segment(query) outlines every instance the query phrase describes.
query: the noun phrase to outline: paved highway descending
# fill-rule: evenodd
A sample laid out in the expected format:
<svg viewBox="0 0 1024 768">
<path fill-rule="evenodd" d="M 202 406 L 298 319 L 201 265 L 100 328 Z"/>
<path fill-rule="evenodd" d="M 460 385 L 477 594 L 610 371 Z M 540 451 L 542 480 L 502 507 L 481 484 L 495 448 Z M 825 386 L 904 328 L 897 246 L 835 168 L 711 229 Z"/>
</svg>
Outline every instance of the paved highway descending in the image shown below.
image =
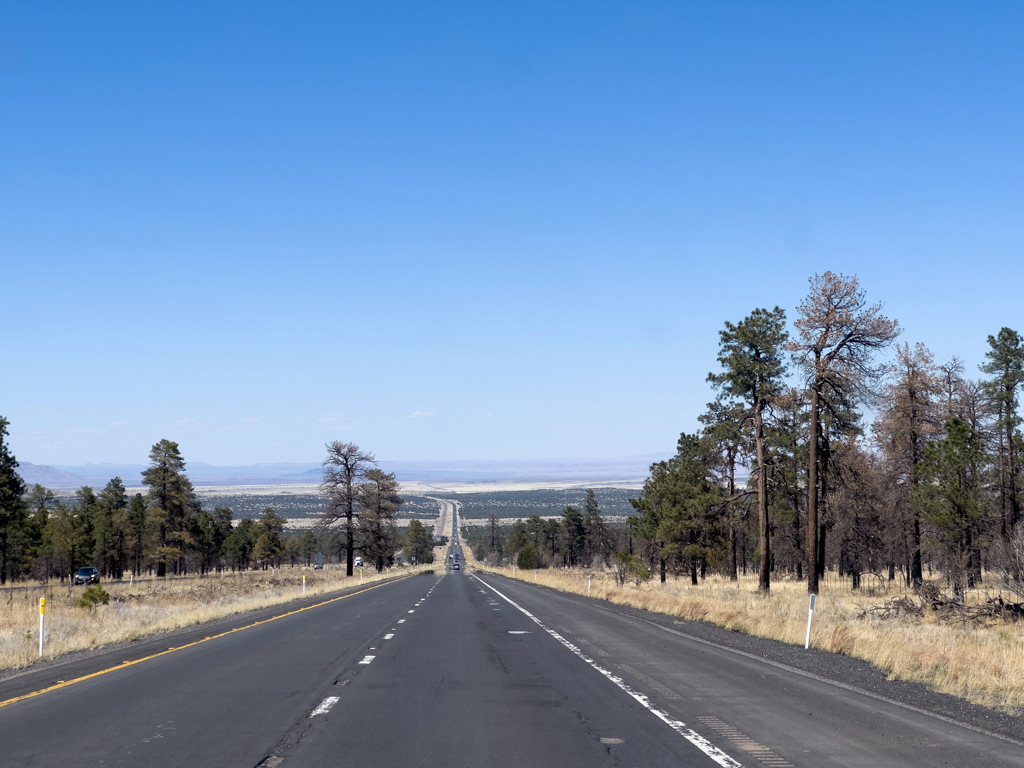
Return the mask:
<svg viewBox="0 0 1024 768">
<path fill-rule="evenodd" d="M 355 591 L 333 601 L 307 600 L 307 609 L 254 625 L 245 617 L 196 637 L 167 641 L 133 653 L 109 652 L 0 682 L 0 766 L 240 766 L 466 766 L 671 766 L 846 767 L 931 766 L 1024 767 L 1023 746 L 692 639 L 584 600 L 497 577 L 438 570 L 438 575 L 410 577 Z M 453 516 L 452 555 L 458 549 L 457 522 Z"/>
</svg>

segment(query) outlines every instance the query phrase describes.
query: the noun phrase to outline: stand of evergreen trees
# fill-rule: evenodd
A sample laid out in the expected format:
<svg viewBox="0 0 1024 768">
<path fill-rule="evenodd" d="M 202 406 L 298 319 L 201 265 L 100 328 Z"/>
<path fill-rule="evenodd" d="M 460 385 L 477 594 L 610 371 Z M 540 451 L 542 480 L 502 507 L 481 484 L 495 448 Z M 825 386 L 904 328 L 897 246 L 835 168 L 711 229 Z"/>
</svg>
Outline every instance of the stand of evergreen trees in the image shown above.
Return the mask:
<svg viewBox="0 0 1024 768">
<path fill-rule="evenodd" d="M 330 561 L 345 562 L 347 551 L 346 531 L 323 527 L 288 536 L 284 534 L 286 520 L 268 506 L 257 520 L 245 518 L 235 523 L 230 508 L 203 509 L 188 478 L 178 444 L 163 439 L 150 450 L 150 465 L 141 475 L 148 492 L 128 495 L 121 478 L 114 477 L 99 493 L 87 485 L 75 492 L 74 501 L 59 500 L 52 490 L 36 485 L 28 489 L 17 472 L 17 462 L 7 443 L 8 422 L 0 416 L 0 584 L 19 579 L 65 579 L 81 566 L 96 566 L 105 578 L 120 579 L 128 574 L 179 575 L 311 564 L 319 551 Z M 356 501 L 362 514 L 354 546 L 380 568 L 390 565 L 401 543 L 393 525 L 398 499 L 392 477 L 371 471 Z M 420 525 L 409 543 L 423 564 L 432 560 L 432 529 Z"/>
<path fill-rule="evenodd" d="M 847 579 L 852 587 L 883 586 L 897 579 L 914 588 L 928 576 L 942 576 L 956 600 L 984 581 L 1024 595 L 1024 523 L 1020 517 L 1023 449 L 1019 401 L 1024 375 L 1024 338 L 1008 327 L 989 337 L 980 378 L 971 378 L 958 358 L 939 363 L 923 344 L 894 344 L 900 328 L 866 300 L 856 278 L 828 273 L 814 277 L 790 336 L 782 309 L 759 309 L 738 323 L 726 323 L 720 339 L 719 372 L 708 375 L 718 394 L 699 418 L 701 430 L 680 436 L 675 457 L 655 465 L 639 497 L 632 502 L 638 513 L 629 525 L 652 571 L 659 574 L 688 574 L 694 585 L 711 571 L 736 579 L 739 572 L 757 571 L 763 591 L 780 575 L 805 581 L 814 593 L 826 571 Z M 894 354 L 881 361 L 877 353 L 894 345 Z"/>
</svg>

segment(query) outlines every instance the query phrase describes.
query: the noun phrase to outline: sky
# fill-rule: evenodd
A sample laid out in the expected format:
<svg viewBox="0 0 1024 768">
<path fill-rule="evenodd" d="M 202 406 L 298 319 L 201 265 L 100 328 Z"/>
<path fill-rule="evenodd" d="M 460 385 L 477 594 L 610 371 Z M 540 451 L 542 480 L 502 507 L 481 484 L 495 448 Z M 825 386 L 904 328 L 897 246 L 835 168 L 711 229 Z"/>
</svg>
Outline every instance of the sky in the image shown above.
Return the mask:
<svg viewBox="0 0 1024 768">
<path fill-rule="evenodd" d="M 905 328 L 901 341 L 926 343 L 940 361 L 959 354 L 972 372 L 983 359 L 987 337 L 1006 325 L 1024 331 L 1024 45 L 1024 2 L 616 2 L 367 3 L 317 2 L 47 3 L 7 0 L 0 21 L 0 411 L 10 422 L 10 444 L 18 459 L 38 464 L 143 463 L 153 442 L 178 441 L 185 459 L 223 465 L 322 459 L 327 440 L 345 440 L 394 460 L 596 458 L 670 452 L 713 396 L 704 379 L 716 366 L 718 330 L 758 307 L 781 306 L 792 320 L 813 274 L 830 270 L 850 275 Z"/>
</svg>

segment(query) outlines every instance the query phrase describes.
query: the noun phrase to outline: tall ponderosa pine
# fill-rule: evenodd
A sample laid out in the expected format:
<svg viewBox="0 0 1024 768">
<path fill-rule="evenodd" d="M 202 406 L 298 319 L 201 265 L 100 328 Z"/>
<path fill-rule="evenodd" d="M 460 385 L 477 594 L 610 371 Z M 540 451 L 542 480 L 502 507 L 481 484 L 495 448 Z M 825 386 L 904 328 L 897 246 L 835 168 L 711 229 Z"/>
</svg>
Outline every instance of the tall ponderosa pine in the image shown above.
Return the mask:
<svg viewBox="0 0 1024 768">
<path fill-rule="evenodd" d="M 883 316 L 881 304 L 868 305 L 857 278 L 827 272 L 810 278 L 811 292 L 798 308 L 800 316 L 795 322 L 799 337 L 787 345 L 804 374 L 810 394 L 810 415 L 807 493 L 807 522 L 806 549 L 809 593 L 817 593 L 823 558 L 818 557 L 818 511 L 820 488 L 819 447 L 823 398 L 828 397 L 835 402 L 850 403 L 883 372 L 884 368 L 873 363 L 874 353 L 890 344 L 901 333 L 898 323 Z"/>
<path fill-rule="evenodd" d="M 322 464 L 322 482 L 319 489 L 326 499 L 326 508 L 319 523 L 328 529 L 343 523 L 345 534 L 346 570 L 348 577 L 354 574 L 355 527 L 357 515 L 356 509 L 359 485 L 364 479 L 367 471 L 377 464 L 373 453 L 362 451 L 356 444 L 334 441 L 326 445 L 327 455 Z"/>
<path fill-rule="evenodd" d="M 373 563 L 378 573 L 391 564 L 397 545 L 397 535 L 396 520 L 402 500 L 400 496 L 400 487 L 393 474 L 376 468 L 365 471 L 364 480 L 358 489 L 360 549 Z"/>
<path fill-rule="evenodd" d="M 759 588 L 764 591 L 770 591 L 771 550 L 769 531 L 764 416 L 773 399 L 781 392 L 786 365 L 783 359 L 783 347 L 789 337 L 785 329 L 785 312 L 776 306 L 773 310 L 757 309 L 737 325 L 727 321 L 724 330 L 720 332 L 720 347 L 718 359 L 723 368 L 721 374 L 709 374 L 708 380 L 725 394 L 744 404 L 744 417 L 752 422 L 755 450 L 755 464 L 758 510 L 760 557 L 759 564 Z"/>
<path fill-rule="evenodd" d="M 905 521 L 909 560 L 908 567 L 909 579 L 916 586 L 920 586 L 923 580 L 921 518 L 917 507 L 911 503 L 911 489 L 920 479 L 915 467 L 923 460 L 925 447 L 939 432 L 941 421 L 938 412 L 942 389 L 940 373 L 929 350 L 919 342 L 912 350 L 908 343 L 896 348 L 896 359 L 879 399 L 878 416 L 874 424 L 875 436 L 887 460 L 890 476 L 897 482 L 891 483 L 892 518 Z"/>
<path fill-rule="evenodd" d="M 193 520 L 200 507 L 191 482 L 185 474 L 185 462 L 182 457 L 177 443 L 164 439 L 152 446 L 149 457 L 151 464 L 142 474 L 142 483 L 149 487 L 148 500 L 151 532 L 156 541 L 152 556 L 157 565 L 157 576 L 166 575 L 168 563 L 172 565 L 175 574 L 181 571 L 186 552 L 193 545 L 192 530 Z"/>
<path fill-rule="evenodd" d="M 564 564 L 570 566 L 580 565 L 584 550 L 586 538 L 586 532 L 583 514 L 579 508 L 572 506 L 566 506 L 563 512 L 562 521 L 562 545 Z"/>
<path fill-rule="evenodd" d="M 592 489 L 586 489 L 583 513 L 584 519 L 584 554 L 583 558 L 585 567 L 592 567 L 595 559 L 599 559 L 600 565 L 606 565 L 611 551 L 611 536 L 602 518 L 600 508 L 595 493 Z"/>
<path fill-rule="evenodd" d="M 998 438 L 1001 520 L 1001 533 L 1004 541 L 1008 541 L 1011 533 L 1020 519 L 1021 511 L 1018 489 L 1020 439 L 1017 429 L 1021 422 L 1018 412 L 1019 399 L 1018 388 L 1024 381 L 1024 344 L 1020 335 L 1012 329 L 1003 327 L 997 336 L 988 336 L 989 351 L 985 353 L 989 361 L 980 366 L 981 371 L 993 377 L 985 383 L 985 391 L 995 403 L 998 414 L 996 426 Z"/>
</svg>

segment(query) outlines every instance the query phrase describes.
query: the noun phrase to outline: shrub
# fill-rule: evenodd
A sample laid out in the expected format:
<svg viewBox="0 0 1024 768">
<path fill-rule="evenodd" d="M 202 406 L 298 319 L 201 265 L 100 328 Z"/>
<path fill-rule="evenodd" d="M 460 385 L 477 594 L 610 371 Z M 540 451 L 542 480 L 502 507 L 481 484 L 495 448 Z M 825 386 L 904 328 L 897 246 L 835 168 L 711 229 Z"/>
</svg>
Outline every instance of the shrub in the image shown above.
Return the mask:
<svg viewBox="0 0 1024 768">
<path fill-rule="evenodd" d="M 101 585 L 88 587 L 77 602 L 77 606 L 86 609 L 90 609 L 99 604 L 107 605 L 110 601 L 110 595 L 105 591 Z"/>
<path fill-rule="evenodd" d="M 619 586 L 623 586 L 627 578 L 633 580 L 637 587 L 651 578 L 651 573 L 641 557 L 623 551 L 612 554 L 615 579 Z"/>
<path fill-rule="evenodd" d="M 531 546 L 525 546 L 519 552 L 517 560 L 517 565 L 520 570 L 527 570 L 539 568 L 539 556 L 536 550 Z"/>
</svg>

